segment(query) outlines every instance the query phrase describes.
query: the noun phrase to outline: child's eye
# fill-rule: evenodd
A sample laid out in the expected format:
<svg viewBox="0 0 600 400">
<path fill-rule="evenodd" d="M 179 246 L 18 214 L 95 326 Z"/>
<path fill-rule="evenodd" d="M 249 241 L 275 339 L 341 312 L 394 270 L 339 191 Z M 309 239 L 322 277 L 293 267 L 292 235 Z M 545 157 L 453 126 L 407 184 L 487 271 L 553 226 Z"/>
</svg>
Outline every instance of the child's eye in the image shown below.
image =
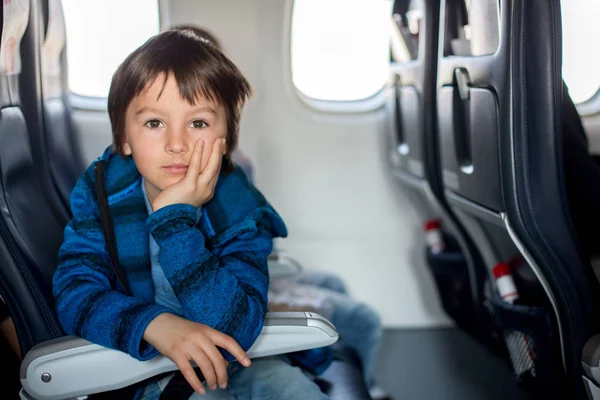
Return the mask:
<svg viewBox="0 0 600 400">
<path fill-rule="evenodd" d="M 146 122 L 145 125 L 146 126 L 151 129 L 157 129 L 161 127 L 162 127 L 162 122 L 159 120 L 154 119 Z"/>
<path fill-rule="evenodd" d="M 207 127 L 208 125 L 205 121 L 201 120 L 194 120 L 190 125 L 191 128 L 197 129 L 201 129 Z"/>
</svg>

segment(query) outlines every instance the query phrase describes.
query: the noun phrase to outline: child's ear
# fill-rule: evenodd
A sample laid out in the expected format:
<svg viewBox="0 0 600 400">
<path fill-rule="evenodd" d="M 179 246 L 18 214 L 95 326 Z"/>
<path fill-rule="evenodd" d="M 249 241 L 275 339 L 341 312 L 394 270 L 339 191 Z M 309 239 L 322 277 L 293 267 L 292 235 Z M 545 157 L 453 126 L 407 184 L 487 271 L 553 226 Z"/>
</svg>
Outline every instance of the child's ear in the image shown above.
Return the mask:
<svg viewBox="0 0 600 400">
<path fill-rule="evenodd" d="M 128 156 L 132 154 L 132 151 L 130 146 L 126 141 L 123 145 L 123 154 Z"/>
</svg>

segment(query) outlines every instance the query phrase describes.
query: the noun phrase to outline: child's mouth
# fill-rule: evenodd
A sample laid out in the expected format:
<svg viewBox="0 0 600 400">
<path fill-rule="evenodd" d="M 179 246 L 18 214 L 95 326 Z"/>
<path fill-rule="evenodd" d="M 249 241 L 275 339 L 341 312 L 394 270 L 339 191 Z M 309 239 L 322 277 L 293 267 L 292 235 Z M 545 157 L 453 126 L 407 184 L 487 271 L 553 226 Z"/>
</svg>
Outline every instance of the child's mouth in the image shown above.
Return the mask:
<svg viewBox="0 0 600 400">
<path fill-rule="evenodd" d="M 184 164 L 173 164 L 162 167 L 165 169 L 170 173 L 177 174 L 185 173 L 187 172 L 188 166 Z"/>
</svg>

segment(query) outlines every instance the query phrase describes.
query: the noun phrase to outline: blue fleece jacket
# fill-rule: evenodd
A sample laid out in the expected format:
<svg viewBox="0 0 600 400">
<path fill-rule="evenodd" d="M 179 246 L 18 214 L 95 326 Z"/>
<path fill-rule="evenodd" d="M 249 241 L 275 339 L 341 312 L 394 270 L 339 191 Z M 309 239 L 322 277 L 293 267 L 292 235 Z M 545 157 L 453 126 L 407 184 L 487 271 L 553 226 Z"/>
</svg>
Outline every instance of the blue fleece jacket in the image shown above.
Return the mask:
<svg viewBox="0 0 600 400">
<path fill-rule="evenodd" d="M 158 351 L 143 340 L 143 334 L 150 321 L 162 312 L 174 312 L 168 308 L 155 304 L 149 250 L 149 233 L 160 246 L 160 264 L 183 309 L 183 317 L 212 327 L 234 338 L 244 350 L 248 350 L 260 333 L 267 310 L 268 271 L 267 258 L 272 249 L 273 238 L 287 236 L 286 227 L 278 214 L 238 168 L 229 175 L 220 175 L 213 199 L 204 205 L 202 218 L 196 223 L 196 210 L 192 205 L 178 204 L 165 207 L 148 216 L 141 186 L 141 177 L 132 159 L 112 154 L 108 148 L 100 158 L 107 161 L 106 184 L 115 231 L 120 263 L 133 294 L 129 297 L 115 278 L 110 266 L 96 203 L 94 169 L 92 164 L 78 181 L 71 195 L 72 219 L 65 229 L 64 241 L 59 251 L 59 264 L 53 279 L 53 289 L 58 317 L 66 333 L 79 336 L 103 346 L 123 351 L 140 360 L 147 360 L 157 355 Z M 228 359 L 233 357 L 225 352 Z"/>
</svg>

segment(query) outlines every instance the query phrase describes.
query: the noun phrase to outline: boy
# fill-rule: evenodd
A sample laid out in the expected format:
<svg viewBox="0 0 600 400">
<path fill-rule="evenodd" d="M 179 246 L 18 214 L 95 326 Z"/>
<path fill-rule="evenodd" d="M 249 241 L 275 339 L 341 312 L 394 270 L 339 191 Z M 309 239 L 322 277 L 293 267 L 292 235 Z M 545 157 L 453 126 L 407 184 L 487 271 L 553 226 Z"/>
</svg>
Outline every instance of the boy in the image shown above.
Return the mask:
<svg viewBox="0 0 600 400">
<path fill-rule="evenodd" d="M 71 196 L 72 220 L 65 229 L 65 237 L 59 253 L 59 264 L 53 279 L 53 289 L 58 317 L 65 331 L 107 347 L 123 351 L 140 360 L 148 360 L 160 353 L 174 361 L 181 374 L 148 383 L 136 396 L 147 400 L 164 396 L 181 375 L 198 394 L 205 394 L 205 389 L 192 368 L 191 360 L 199 367 L 210 389 L 251 398 L 318 399 L 326 398 L 314 382 L 284 356 L 258 359 L 251 365 L 246 353 L 260 333 L 267 308 L 268 271 L 267 258 L 271 251 L 273 238 L 287 236 L 286 227 L 277 213 L 230 160 L 236 146 L 241 109 L 251 90 L 249 84 L 232 62 L 206 41 L 189 32 L 167 31 L 155 36 L 127 57 L 114 74 L 108 98 L 108 108 L 113 134 L 113 145 L 99 158 L 106 162 L 106 190 L 116 238 L 120 267 L 126 279 L 125 286 L 117 282 L 110 266 L 96 203 L 94 164 L 80 178 Z M 234 358 L 241 364 L 228 365 Z"/>
<path fill-rule="evenodd" d="M 269 293 L 269 311 L 312 310 L 322 315 L 333 323 L 341 337 L 341 341 L 353 348 L 357 353 L 360 359 L 366 384 L 373 400 L 390 400 L 389 395 L 375 382 L 374 375 L 375 366 L 382 338 L 382 326 L 379 316 L 370 306 L 353 298 L 349 294 L 343 281 L 337 275 L 304 269 L 294 276 L 271 279 Z M 171 29 L 183 31 L 191 31 L 199 37 L 206 39 L 218 49 L 223 51 L 221 43 L 213 33 L 203 28 L 192 25 L 177 25 Z M 253 178 L 253 166 L 251 160 L 238 149 L 232 156 L 238 167 L 242 168 L 251 182 Z"/>
</svg>

